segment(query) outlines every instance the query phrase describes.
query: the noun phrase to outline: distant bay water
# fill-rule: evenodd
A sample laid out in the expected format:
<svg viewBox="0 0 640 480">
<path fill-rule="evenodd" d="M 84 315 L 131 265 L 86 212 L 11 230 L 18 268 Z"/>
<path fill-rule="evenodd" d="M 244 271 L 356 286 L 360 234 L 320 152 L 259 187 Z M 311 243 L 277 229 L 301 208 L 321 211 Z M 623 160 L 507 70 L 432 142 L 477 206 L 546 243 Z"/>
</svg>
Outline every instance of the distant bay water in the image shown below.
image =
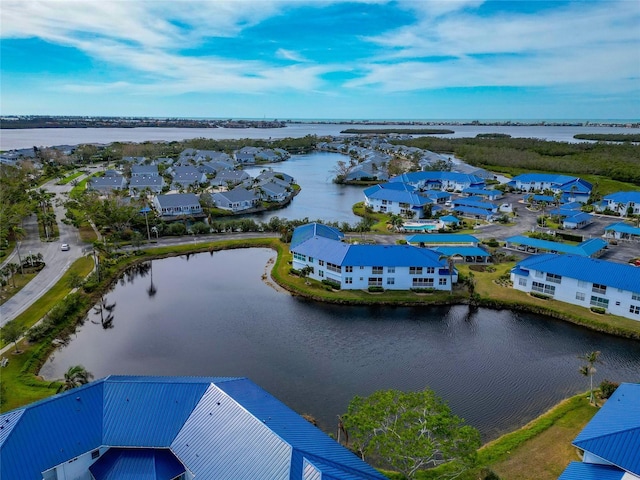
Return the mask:
<svg viewBox="0 0 640 480">
<path fill-rule="evenodd" d="M 60 145 L 76 145 L 85 143 L 108 144 L 114 142 L 177 141 L 194 138 L 229 139 L 274 139 L 290 137 L 297 138 L 308 135 L 327 136 L 340 136 L 340 132 L 348 128 L 394 128 L 410 129 L 427 128 L 423 125 L 396 125 L 293 123 L 284 128 L 263 129 L 259 128 L 233 129 L 225 128 L 64 128 L 38 129 L 0 130 L 0 151 L 34 147 L 48 147 Z M 619 133 L 640 134 L 640 128 L 584 126 L 551 126 L 541 125 L 503 126 L 481 125 L 442 125 L 456 133 L 438 136 L 450 138 L 473 137 L 482 133 L 502 133 L 521 138 L 537 138 L 551 141 L 576 142 L 573 136 L 580 133 L 619 134 Z M 427 126 L 434 129 L 440 126 Z"/>
</svg>

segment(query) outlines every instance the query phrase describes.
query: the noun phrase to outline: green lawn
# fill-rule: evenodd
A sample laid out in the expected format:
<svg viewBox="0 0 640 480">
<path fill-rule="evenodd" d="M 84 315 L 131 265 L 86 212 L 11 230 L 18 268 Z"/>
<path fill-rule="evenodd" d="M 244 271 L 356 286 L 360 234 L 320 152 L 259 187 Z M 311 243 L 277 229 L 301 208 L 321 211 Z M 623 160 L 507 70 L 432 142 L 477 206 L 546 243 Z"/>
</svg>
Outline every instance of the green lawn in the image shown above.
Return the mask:
<svg viewBox="0 0 640 480">
<path fill-rule="evenodd" d="M 85 173 L 80 171 L 81 172 L 76 172 L 64 178 L 58 182 L 56 183 L 59 185 L 65 185 L 69 183 L 75 179 L 83 175 Z"/>
<path fill-rule="evenodd" d="M 28 283 L 35 277 L 36 273 L 25 273 L 24 275 L 17 273 L 14 278 L 8 280 L 7 286 L 1 288 L 0 293 L 0 305 L 4 304 L 7 301 L 17 293 Z M 15 287 L 14 284 L 14 279 L 15 281 Z"/>
</svg>

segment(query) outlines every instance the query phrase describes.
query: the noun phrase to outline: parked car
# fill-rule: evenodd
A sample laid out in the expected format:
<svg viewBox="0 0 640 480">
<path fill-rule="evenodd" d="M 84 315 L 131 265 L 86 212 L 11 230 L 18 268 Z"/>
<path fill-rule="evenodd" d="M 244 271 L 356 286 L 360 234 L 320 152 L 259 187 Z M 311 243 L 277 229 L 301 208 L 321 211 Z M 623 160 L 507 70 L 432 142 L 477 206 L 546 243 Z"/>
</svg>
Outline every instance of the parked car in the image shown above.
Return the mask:
<svg viewBox="0 0 640 480">
<path fill-rule="evenodd" d="M 69 244 L 62 244 L 61 246 L 61 250 L 64 251 L 69 251 L 70 249 L 70 248 Z"/>
</svg>

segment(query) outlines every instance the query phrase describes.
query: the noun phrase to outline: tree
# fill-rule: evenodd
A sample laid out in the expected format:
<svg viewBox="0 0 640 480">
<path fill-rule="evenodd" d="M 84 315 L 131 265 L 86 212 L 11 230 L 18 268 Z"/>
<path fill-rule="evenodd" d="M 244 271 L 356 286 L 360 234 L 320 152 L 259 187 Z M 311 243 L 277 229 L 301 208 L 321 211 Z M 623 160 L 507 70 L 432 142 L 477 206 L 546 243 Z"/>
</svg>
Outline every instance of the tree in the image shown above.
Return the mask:
<svg viewBox="0 0 640 480">
<path fill-rule="evenodd" d="M 398 232 L 403 228 L 404 222 L 403 218 L 400 215 L 391 213 L 389 216 L 389 218 L 387 222 L 387 229 L 389 230 L 393 230 L 396 232 Z"/>
<path fill-rule="evenodd" d="M 64 392 L 85 384 L 89 383 L 93 378 L 93 374 L 87 371 L 84 366 L 80 365 L 69 367 L 69 369 L 65 373 L 63 382 L 58 389 L 56 393 Z"/>
<path fill-rule="evenodd" d="M 596 372 L 595 363 L 600 363 L 599 356 L 601 352 L 599 351 L 593 351 L 577 357 L 586 362 L 586 365 L 581 366 L 579 370 L 581 374 L 590 378 L 590 403 L 596 404 L 595 400 L 593 384 L 593 377 Z"/>
<path fill-rule="evenodd" d="M 2 329 L 2 339 L 7 343 L 14 343 L 15 353 L 19 353 L 17 342 L 22 336 L 26 330 L 24 326 L 15 321 L 9 321 Z"/>
<path fill-rule="evenodd" d="M 365 398 L 357 396 L 350 402 L 347 413 L 343 418 L 344 425 L 349 434 L 350 444 L 364 459 L 368 455 L 385 467 L 391 467 L 405 475 L 409 479 L 413 479 L 418 471 L 449 462 L 461 472 L 473 466 L 476 460 L 476 451 L 481 443 L 479 432 L 474 428 L 463 424 L 463 420 L 453 414 L 448 406 L 432 390 L 427 389 L 423 391 L 406 393 L 395 390 L 384 390 L 376 392 Z"/>
<path fill-rule="evenodd" d="M 307 279 L 308 275 L 309 275 L 313 272 L 314 268 L 306 264 L 299 272 L 299 276 L 304 279 L 305 279 L 305 284 L 309 285 L 309 281 Z"/>
</svg>

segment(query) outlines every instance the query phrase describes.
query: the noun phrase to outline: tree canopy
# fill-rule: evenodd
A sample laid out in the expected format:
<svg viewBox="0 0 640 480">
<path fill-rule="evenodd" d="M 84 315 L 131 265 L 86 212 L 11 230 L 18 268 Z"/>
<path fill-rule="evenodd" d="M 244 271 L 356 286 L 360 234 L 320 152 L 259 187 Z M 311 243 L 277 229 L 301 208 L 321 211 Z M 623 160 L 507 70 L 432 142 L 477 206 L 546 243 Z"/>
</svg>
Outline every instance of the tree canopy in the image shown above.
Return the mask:
<svg viewBox="0 0 640 480">
<path fill-rule="evenodd" d="M 403 392 L 396 390 L 380 390 L 367 397 L 355 396 L 349 405 L 347 414 L 342 419 L 348 435 L 349 446 L 354 449 L 364 458 L 368 456 L 370 460 L 383 467 L 392 468 L 402 473 L 409 479 L 415 478 L 416 473 L 420 470 L 454 461 L 460 472 L 474 465 L 476 458 L 476 452 L 481 443 L 479 432 L 473 427 L 464 425 L 463 420 L 452 413 L 449 407 L 432 390 L 426 389 L 420 392 Z"/>
</svg>

